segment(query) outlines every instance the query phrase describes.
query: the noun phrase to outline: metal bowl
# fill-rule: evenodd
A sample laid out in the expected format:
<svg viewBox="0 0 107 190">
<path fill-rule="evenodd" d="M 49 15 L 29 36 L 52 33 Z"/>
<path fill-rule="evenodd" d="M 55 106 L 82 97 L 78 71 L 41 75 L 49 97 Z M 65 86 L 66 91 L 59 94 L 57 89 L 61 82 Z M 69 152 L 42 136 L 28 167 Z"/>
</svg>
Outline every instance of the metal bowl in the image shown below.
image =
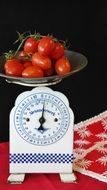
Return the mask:
<svg viewBox="0 0 107 190">
<path fill-rule="evenodd" d="M 67 50 L 66 52 L 65 50 L 65 55 L 67 56 L 69 60 L 72 65 L 73 69 L 72 71 L 64 75 L 58 76 L 60 75 L 55 75 L 47 77 L 39 78 L 29 78 L 17 77 L 5 75 L 4 72 L 5 57 L 3 56 L 4 55 L 0 56 L 0 77 L 1 77 L 5 78 L 7 82 L 12 83 L 19 84 L 21 85 L 34 87 L 39 86 L 46 86 L 53 85 L 59 83 L 62 79 L 74 74 L 75 73 L 79 72 L 81 70 L 85 67 L 86 67 L 87 63 L 88 62 L 86 57 L 80 53 L 73 51 L 71 51 Z"/>
</svg>

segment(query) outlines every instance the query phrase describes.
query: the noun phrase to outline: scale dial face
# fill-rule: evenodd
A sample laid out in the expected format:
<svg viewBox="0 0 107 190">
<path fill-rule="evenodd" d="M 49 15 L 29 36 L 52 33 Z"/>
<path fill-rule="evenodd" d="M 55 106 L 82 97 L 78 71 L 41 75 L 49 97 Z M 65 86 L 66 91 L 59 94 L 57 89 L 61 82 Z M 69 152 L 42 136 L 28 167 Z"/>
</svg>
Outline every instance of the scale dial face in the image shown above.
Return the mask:
<svg viewBox="0 0 107 190">
<path fill-rule="evenodd" d="M 49 145 L 58 141 L 65 135 L 69 127 L 70 121 L 70 116 L 68 107 L 60 97 L 56 95 L 51 93 L 41 92 L 36 92 L 38 93 L 33 93 L 29 95 L 22 99 L 16 107 L 14 114 L 14 125 L 19 135 L 26 141 L 34 145 L 41 146 Z"/>
</svg>

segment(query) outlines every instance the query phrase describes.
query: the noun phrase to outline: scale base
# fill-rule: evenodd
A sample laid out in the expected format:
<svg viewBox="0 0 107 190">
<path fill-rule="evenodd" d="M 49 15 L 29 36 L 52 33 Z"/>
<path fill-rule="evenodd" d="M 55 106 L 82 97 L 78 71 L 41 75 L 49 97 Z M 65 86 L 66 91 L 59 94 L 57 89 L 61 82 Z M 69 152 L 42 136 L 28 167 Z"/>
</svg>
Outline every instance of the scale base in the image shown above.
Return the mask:
<svg viewBox="0 0 107 190">
<path fill-rule="evenodd" d="M 77 178 L 74 173 L 60 173 L 59 176 L 60 174 L 60 178 L 62 182 L 67 183 L 77 183 Z"/>
<path fill-rule="evenodd" d="M 19 174 L 13 173 L 15 174 L 10 174 L 7 180 L 8 183 L 13 184 L 22 184 L 24 180 L 25 176 L 25 174 L 21 174 L 23 173 Z"/>
<path fill-rule="evenodd" d="M 23 173 L 19 174 L 13 173 L 15 174 L 10 174 L 7 180 L 8 183 L 13 184 L 22 184 L 25 178 L 25 174 L 21 174 Z M 77 181 L 77 179 L 74 173 L 60 173 L 59 176 L 60 174 L 60 178 L 61 182 L 68 183 L 76 183 Z"/>
</svg>

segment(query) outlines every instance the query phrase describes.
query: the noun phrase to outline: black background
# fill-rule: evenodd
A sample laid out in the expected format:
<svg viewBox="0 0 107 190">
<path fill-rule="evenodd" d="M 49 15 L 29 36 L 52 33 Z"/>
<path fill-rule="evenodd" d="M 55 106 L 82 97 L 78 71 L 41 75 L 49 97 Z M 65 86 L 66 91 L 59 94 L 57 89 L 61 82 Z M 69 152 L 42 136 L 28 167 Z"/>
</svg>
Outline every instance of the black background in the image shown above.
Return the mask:
<svg viewBox="0 0 107 190">
<path fill-rule="evenodd" d="M 62 1 L 58 0 L 49 1 L 47 0 L 41 1 L 31 0 L 26 2 L 25 0 L 18 1 L 12 0 L 8 1 L 4 0 L 4 1 L 0 0 L 0 54 L 9 50 L 17 48 L 13 44 L 17 37 L 16 31 L 23 32 L 30 30 L 32 32 L 36 31 L 42 34 L 52 34 L 58 38 L 63 40 L 68 39 L 71 44 L 70 49 L 79 52 L 83 54 L 87 57 L 88 61 L 88 66 L 80 72 L 72 76 L 65 79 L 60 83 L 50 88 L 58 90 L 64 93 L 69 98 L 70 104 L 74 112 L 75 116 L 75 123 L 76 123 L 94 116 L 106 110 L 107 108 L 107 1 L 97 1 L 69 0 L 71 1 L 65 0 Z M 10 84 L 6 83 L 4 79 L 0 78 L 0 141 L 8 141 L 9 131 L 9 113 L 14 104 L 17 95 L 23 91 L 32 89 L 33 88 Z"/>
</svg>

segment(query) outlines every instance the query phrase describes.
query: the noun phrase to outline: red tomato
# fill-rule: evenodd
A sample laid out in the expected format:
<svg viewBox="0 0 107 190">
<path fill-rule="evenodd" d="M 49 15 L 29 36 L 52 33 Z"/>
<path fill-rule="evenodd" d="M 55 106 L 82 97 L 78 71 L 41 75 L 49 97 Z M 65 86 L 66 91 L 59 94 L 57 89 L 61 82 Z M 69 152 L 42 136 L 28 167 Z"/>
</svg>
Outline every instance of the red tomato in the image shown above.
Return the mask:
<svg viewBox="0 0 107 190">
<path fill-rule="evenodd" d="M 29 67 L 27 66 L 32 66 L 32 62 L 30 61 L 23 61 L 24 68 Z"/>
<path fill-rule="evenodd" d="M 44 76 L 44 71 L 43 73 L 42 69 L 37 66 L 31 66 L 27 67 L 23 70 L 22 75 L 22 77 L 33 78 L 39 78 Z"/>
<path fill-rule="evenodd" d="M 51 37 L 47 36 L 43 37 L 39 42 L 38 47 L 38 51 L 41 55 L 45 55 L 45 56 L 50 54 L 53 50 L 55 46 L 55 44 Z"/>
<path fill-rule="evenodd" d="M 47 56 L 40 55 L 39 51 L 38 53 L 37 51 L 36 53 L 32 55 L 32 63 L 33 65 L 37 65 L 38 66 L 44 70 L 50 69 L 52 64 L 50 58 Z"/>
<path fill-rule="evenodd" d="M 32 54 L 36 52 L 37 50 L 38 45 L 38 41 L 32 37 L 31 37 L 27 39 L 24 44 L 24 52 L 27 54 Z"/>
<path fill-rule="evenodd" d="M 54 49 L 51 53 L 51 58 L 54 59 L 58 59 L 64 55 L 64 47 L 61 43 L 57 42 L 55 44 L 55 48 Z"/>
<path fill-rule="evenodd" d="M 44 73 L 46 77 L 51 76 L 53 75 L 54 71 L 53 65 L 51 68 L 44 71 Z"/>
<path fill-rule="evenodd" d="M 25 57 L 26 55 L 26 54 L 23 50 L 19 52 L 19 57 Z"/>
<path fill-rule="evenodd" d="M 63 75 L 71 71 L 72 67 L 71 69 L 71 65 L 67 57 L 63 57 L 59 59 L 58 59 L 55 64 L 55 70 L 58 75 Z"/>
<path fill-rule="evenodd" d="M 7 60 L 4 66 L 4 68 L 6 75 L 15 76 L 16 76 L 20 77 L 24 68 L 24 67 L 21 62 L 16 59 L 9 59 L 11 60 Z"/>
</svg>

